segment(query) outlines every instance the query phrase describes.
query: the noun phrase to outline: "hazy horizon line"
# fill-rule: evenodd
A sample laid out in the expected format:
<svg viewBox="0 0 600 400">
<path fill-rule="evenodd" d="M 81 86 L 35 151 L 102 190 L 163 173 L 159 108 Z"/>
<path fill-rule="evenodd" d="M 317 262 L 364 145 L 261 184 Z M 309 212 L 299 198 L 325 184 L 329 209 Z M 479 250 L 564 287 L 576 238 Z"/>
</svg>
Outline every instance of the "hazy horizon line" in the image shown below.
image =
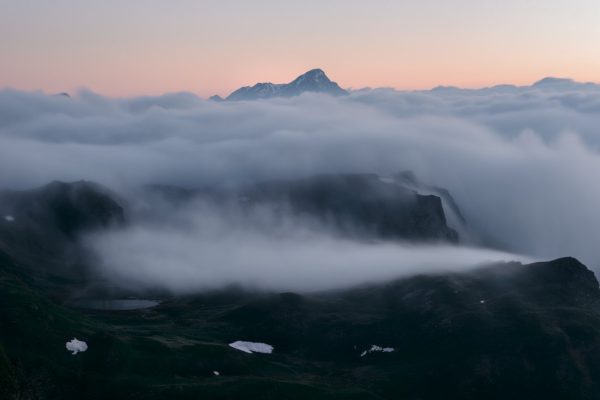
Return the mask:
<svg viewBox="0 0 600 400">
<path fill-rule="evenodd" d="M 303 74 L 313 69 L 322 69 L 317 67 L 308 70 L 295 76 L 288 81 L 284 82 L 275 82 L 268 80 L 263 80 L 252 83 L 245 84 L 228 92 L 221 92 L 208 95 L 203 95 L 197 91 L 184 89 L 178 90 L 170 90 L 159 92 L 135 93 L 124 95 L 116 95 L 106 94 L 91 87 L 84 85 L 80 85 L 61 91 L 48 91 L 43 88 L 30 89 L 7 85 L 0 87 L 0 91 L 10 90 L 31 93 L 40 92 L 49 96 L 66 94 L 70 96 L 83 92 L 90 92 L 108 98 L 118 99 L 120 98 L 155 97 L 172 94 L 192 94 L 203 99 L 209 99 L 214 96 L 225 98 L 238 89 L 244 87 L 250 87 L 262 83 L 283 84 L 288 83 Z M 379 90 L 384 89 L 393 90 L 399 92 L 427 92 L 439 89 L 480 90 L 490 89 L 501 87 L 528 88 L 548 79 L 553 79 L 559 81 L 570 81 L 571 83 L 583 85 L 599 85 L 600 81 L 581 81 L 568 76 L 546 75 L 529 83 L 516 83 L 504 81 L 499 81 L 493 84 L 465 86 L 440 83 L 436 85 L 432 86 L 416 88 L 404 87 L 397 87 L 389 85 L 377 86 L 364 86 L 360 87 L 346 86 L 341 84 L 323 70 L 332 81 L 337 83 L 342 88 L 351 92 L 356 92 L 368 90 Z"/>
</svg>

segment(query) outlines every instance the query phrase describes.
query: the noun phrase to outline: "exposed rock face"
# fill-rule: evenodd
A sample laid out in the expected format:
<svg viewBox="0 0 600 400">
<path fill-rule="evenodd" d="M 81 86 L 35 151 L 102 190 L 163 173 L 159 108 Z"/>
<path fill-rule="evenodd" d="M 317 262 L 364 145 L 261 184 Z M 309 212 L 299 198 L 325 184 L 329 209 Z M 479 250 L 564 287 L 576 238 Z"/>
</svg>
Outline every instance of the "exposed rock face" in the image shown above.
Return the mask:
<svg viewBox="0 0 600 400">
<path fill-rule="evenodd" d="M 347 232 L 358 234 L 368 234 L 378 238 L 420 240 L 446 240 L 454 242 L 459 239 L 456 231 L 448 227 L 440 197 L 433 195 L 421 195 L 398 180 L 388 180 L 373 174 L 342 174 L 338 175 L 321 175 L 298 180 L 266 182 L 250 186 L 241 191 L 240 197 L 250 203 L 267 203 L 284 204 L 296 213 L 316 217 Z"/>
<path fill-rule="evenodd" d="M 266 99 L 276 97 L 290 97 L 297 96 L 303 93 L 308 92 L 323 93 L 336 96 L 347 94 L 347 91 L 339 87 L 337 83 L 331 81 L 321 69 L 313 69 L 300 76 L 291 82 L 286 84 L 258 83 L 256 85 L 243 87 L 235 91 L 228 96 L 225 100 L 249 100 Z"/>
<path fill-rule="evenodd" d="M 379 239 L 398 239 L 414 241 L 443 241 L 456 242 L 460 239 L 457 231 L 448 225 L 447 216 L 443 206 L 447 206 L 454 215 L 458 215 L 460 224 L 465 223 L 457 206 L 446 189 L 427 186 L 417 181 L 413 174 L 403 173 L 390 177 L 382 177 L 375 174 L 325 174 L 299 179 L 267 181 L 233 189 L 223 190 L 216 188 L 206 188 L 199 190 L 193 190 L 170 186 L 154 185 L 146 188 L 152 193 L 158 193 L 170 202 L 175 204 L 199 198 L 218 204 L 233 204 L 250 211 L 253 207 L 268 206 L 270 210 L 284 214 L 316 221 L 326 225 L 342 235 Z"/>
</svg>

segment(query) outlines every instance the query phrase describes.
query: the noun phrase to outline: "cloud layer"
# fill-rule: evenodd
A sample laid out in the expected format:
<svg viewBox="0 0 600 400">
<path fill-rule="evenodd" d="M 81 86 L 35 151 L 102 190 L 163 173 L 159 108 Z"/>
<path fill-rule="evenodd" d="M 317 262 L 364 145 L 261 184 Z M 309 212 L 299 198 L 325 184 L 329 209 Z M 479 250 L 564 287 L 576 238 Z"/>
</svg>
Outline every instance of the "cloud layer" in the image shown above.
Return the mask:
<svg viewBox="0 0 600 400">
<path fill-rule="evenodd" d="M 466 217 L 470 229 L 482 244 L 538 258 L 576 256 L 593 268 L 600 265 L 600 248 L 595 244 L 600 227 L 600 185 L 596 184 L 600 171 L 600 90 L 595 86 L 570 83 L 522 88 L 502 87 L 473 91 L 445 88 L 422 92 L 399 92 L 385 89 L 360 91 L 342 99 L 308 94 L 295 98 L 253 102 L 215 103 L 185 93 L 126 99 L 110 99 L 85 91 L 72 98 L 6 90 L 0 92 L 0 185 L 6 187 L 27 187 L 42 184 L 54 179 L 69 180 L 86 179 L 98 181 L 119 190 L 130 189 L 146 183 L 163 183 L 188 186 L 227 185 L 276 178 L 300 177 L 322 172 L 371 172 L 385 174 L 411 169 L 424 182 L 448 188 Z M 325 248 L 303 260 L 306 248 L 288 249 L 297 255 L 296 260 L 309 263 L 329 257 Z M 378 251 L 359 246 L 354 257 L 374 264 Z M 410 259 L 402 246 L 392 250 L 384 246 L 376 248 L 391 252 L 391 259 Z M 148 232 L 134 230 L 128 232 L 133 246 Z M 273 265 L 276 255 L 264 251 L 264 265 Z M 319 248 L 322 238 L 315 243 L 306 242 L 309 248 Z M 222 260 L 236 272 L 235 260 Z M 454 257 L 450 248 L 443 253 L 446 259 Z M 330 242 L 330 250 L 345 244 Z M 209 240 L 204 251 L 210 252 Z M 268 247 L 266 242 L 254 245 Z"/>
<path fill-rule="evenodd" d="M 166 213 L 150 219 L 138 218 L 136 223 L 127 228 L 113 232 L 96 234 L 87 238 L 88 242 L 100 257 L 99 269 L 104 278 L 129 288 L 146 289 L 165 289 L 175 293 L 190 293 L 233 285 L 260 290 L 279 290 L 308 292 L 349 287 L 366 283 L 375 283 L 415 274 L 462 271 L 485 264 L 506 261 L 527 261 L 531 258 L 498 251 L 449 245 L 421 245 L 393 242 L 370 241 L 342 238 L 328 227 L 296 217 L 275 215 L 269 208 L 261 207 L 250 212 L 230 207 L 222 208 L 199 203 L 176 209 L 161 209 Z"/>
</svg>

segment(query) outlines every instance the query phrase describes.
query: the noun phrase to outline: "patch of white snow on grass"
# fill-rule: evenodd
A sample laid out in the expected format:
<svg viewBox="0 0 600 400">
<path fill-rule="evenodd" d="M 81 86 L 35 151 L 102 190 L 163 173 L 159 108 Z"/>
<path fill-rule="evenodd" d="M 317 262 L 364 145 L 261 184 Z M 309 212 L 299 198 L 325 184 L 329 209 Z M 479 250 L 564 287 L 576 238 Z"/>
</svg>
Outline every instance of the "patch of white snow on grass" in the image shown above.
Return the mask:
<svg viewBox="0 0 600 400">
<path fill-rule="evenodd" d="M 363 351 L 360 355 L 360 357 L 363 357 L 370 353 L 377 352 L 390 353 L 395 351 L 395 349 L 391 347 L 383 347 L 375 345 L 372 345 L 370 349 Z"/>
<path fill-rule="evenodd" d="M 254 342 L 240 341 L 236 341 L 229 344 L 229 346 L 236 349 L 250 354 L 253 353 L 258 353 L 271 354 L 273 351 L 273 346 L 264 343 Z"/>
<path fill-rule="evenodd" d="M 74 337 L 71 341 L 67 342 L 66 343 L 66 348 L 67 350 L 72 352 L 72 355 L 76 355 L 79 352 L 85 352 L 88 348 L 87 343 L 83 341 L 81 341 L 75 338 Z"/>
</svg>

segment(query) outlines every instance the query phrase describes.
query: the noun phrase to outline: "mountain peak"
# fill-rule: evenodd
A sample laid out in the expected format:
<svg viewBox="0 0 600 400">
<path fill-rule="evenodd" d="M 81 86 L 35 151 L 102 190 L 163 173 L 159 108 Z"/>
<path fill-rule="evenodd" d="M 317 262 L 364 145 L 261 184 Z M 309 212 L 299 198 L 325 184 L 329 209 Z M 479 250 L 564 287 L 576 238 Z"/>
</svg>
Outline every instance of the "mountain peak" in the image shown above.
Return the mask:
<svg viewBox="0 0 600 400">
<path fill-rule="evenodd" d="M 230 94 L 226 100 L 251 100 L 264 99 L 278 97 L 294 97 L 306 92 L 323 93 L 336 96 L 347 94 L 346 90 L 340 88 L 338 84 L 330 80 L 322 69 L 316 68 L 310 70 L 294 79 L 292 82 L 284 84 L 274 84 L 269 82 L 263 83 L 258 83 L 253 86 L 246 86 L 239 89 Z"/>
<path fill-rule="evenodd" d="M 544 78 L 538 81 L 533 84 L 534 87 L 539 86 L 557 85 L 558 84 L 562 85 L 575 83 L 575 81 L 569 78 L 547 77 Z"/>
<path fill-rule="evenodd" d="M 329 81 L 329 79 L 326 75 L 324 71 L 322 69 L 316 68 L 317 69 L 312 69 L 299 76 L 296 80 L 301 79 L 321 80 L 325 80 Z"/>
<path fill-rule="evenodd" d="M 311 83 L 329 84 L 333 82 L 330 80 L 322 69 L 313 69 L 299 76 L 293 81 L 290 83 L 295 85 Z"/>
<path fill-rule="evenodd" d="M 314 68 L 316 69 L 312 69 L 306 72 L 304 75 L 325 75 L 325 73 L 322 69 L 318 68 Z"/>
</svg>

